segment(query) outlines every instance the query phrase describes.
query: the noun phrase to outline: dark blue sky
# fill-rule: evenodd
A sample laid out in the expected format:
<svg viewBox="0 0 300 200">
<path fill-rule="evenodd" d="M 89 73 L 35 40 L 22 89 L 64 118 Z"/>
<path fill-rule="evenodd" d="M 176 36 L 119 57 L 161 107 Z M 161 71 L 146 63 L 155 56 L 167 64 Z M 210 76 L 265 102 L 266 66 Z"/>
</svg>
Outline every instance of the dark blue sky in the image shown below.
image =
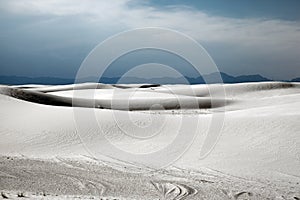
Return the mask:
<svg viewBox="0 0 300 200">
<path fill-rule="evenodd" d="M 129 29 L 151 26 L 170 28 L 179 31 L 192 37 L 205 47 L 214 60 L 221 71 L 234 75 L 249 74 L 259 74 L 274 79 L 289 79 L 300 76 L 300 2 L 296 0 L 281 0 L 273 1 L 269 0 L 227 1 L 207 1 L 203 0 L 195 1 L 190 0 L 182 1 L 177 0 L 169 1 L 158 0 L 146 1 L 129 0 L 111 1 L 103 1 L 89 0 L 85 1 L 73 0 L 50 1 L 24 0 L 14 0 L 8 1 L 0 0 L 0 75 L 71 77 L 74 77 L 81 63 L 88 53 L 100 42 L 112 35 Z M 175 60 L 171 59 L 168 65 L 176 65 Z M 133 59 L 144 59 L 140 56 Z"/>
</svg>

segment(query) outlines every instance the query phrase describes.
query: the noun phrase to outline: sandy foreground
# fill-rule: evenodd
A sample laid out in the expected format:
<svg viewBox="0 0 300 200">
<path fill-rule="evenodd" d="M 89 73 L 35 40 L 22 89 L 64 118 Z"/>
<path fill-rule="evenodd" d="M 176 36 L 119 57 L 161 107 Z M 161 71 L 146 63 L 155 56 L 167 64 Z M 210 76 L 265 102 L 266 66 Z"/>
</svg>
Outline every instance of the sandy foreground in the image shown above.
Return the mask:
<svg viewBox="0 0 300 200">
<path fill-rule="evenodd" d="M 263 82 L 263 83 L 252 83 L 216 85 L 195 85 L 191 86 L 181 85 L 110 85 L 89 83 L 85 84 L 60 86 L 27 85 L 21 86 L 0 86 L 0 92 L 0 197 L 15 199 L 26 197 L 33 199 L 170 199 L 178 200 L 185 199 L 300 199 L 300 83 Z M 203 158 L 200 153 L 214 115 L 223 115 L 221 131 L 207 155 Z M 191 144 L 177 159 L 176 155 L 181 149 L 173 143 L 179 133 L 192 139 Z M 139 155 L 147 155 L 164 150 L 169 145 L 171 150 L 162 155 L 166 158 L 151 157 L 152 161 L 139 159 Z M 116 155 L 106 151 L 107 142 L 117 148 Z M 162 162 L 174 156 L 175 160 L 164 167 L 156 167 Z M 93 116 L 98 123 L 93 125 L 87 116 Z M 183 117 L 188 128 L 184 129 L 181 121 Z M 124 157 L 119 157 L 117 152 L 127 152 Z M 193 123 L 196 119 L 200 122 L 196 128 Z M 222 96 L 222 88 L 226 92 L 226 96 Z M 77 120 L 87 119 L 82 123 Z M 154 132 L 160 133 L 152 136 Z"/>
</svg>

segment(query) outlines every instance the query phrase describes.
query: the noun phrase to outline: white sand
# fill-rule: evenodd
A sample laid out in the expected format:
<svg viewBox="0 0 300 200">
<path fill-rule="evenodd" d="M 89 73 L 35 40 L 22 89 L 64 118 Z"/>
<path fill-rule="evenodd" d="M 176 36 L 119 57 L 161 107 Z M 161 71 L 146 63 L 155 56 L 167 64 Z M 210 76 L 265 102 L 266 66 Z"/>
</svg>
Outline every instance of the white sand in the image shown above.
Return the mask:
<svg viewBox="0 0 300 200">
<path fill-rule="evenodd" d="M 162 170 L 153 177 L 160 183 L 164 182 L 163 187 L 152 183 L 153 178 L 142 177 L 149 183 L 141 187 L 134 184 L 140 179 L 129 173 L 121 172 L 118 178 L 120 184 L 115 183 L 115 187 L 121 187 L 121 182 L 127 184 L 127 190 L 136 190 L 135 196 L 131 196 L 122 190 L 107 192 L 105 196 L 134 199 L 155 199 L 154 191 L 159 193 L 161 187 L 166 188 L 170 187 L 171 193 L 170 199 L 174 198 L 175 190 L 189 190 L 178 185 L 192 186 L 198 192 L 187 191 L 188 199 L 210 198 L 221 199 L 247 198 L 266 199 L 295 199 L 300 196 L 300 84 L 294 83 L 266 82 L 262 83 L 225 84 L 226 102 L 221 100 L 215 107 L 210 104 L 209 92 L 206 85 L 195 85 L 191 87 L 182 85 L 170 85 L 163 87 L 137 88 L 141 85 L 131 85 L 124 89 L 112 85 L 96 84 L 75 85 L 76 96 L 79 100 L 79 113 L 89 111 L 93 112 L 109 142 L 124 151 L 136 154 L 154 152 L 162 149 L 176 138 L 176 132 L 180 126 L 180 122 L 182 115 L 188 116 L 191 121 L 200 119 L 197 136 L 190 149 L 166 171 Z M 0 115 L 1 119 L 0 132 L 0 154 L 4 156 L 23 156 L 22 167 L 26 170 L 30 169 L 27 165 L 37 162 L 31 159 L 42 159 L 46 162 L 63 163 L 56 158 L 68 159 L 85 162 L 91 153 L 100 157 L 103 162 L 115 163 L 116 170 L 123 168 L 125 160 L 109 158 L 98 151 L 97 147 L 104 144 L 97 128 L 92 125 L 83 130 L 78 128 L 74 119 L 74 109 L 68 106 L 72 101 L 74 86 L 40 86 L 24 89 L 20 87 L 11 87 L 1 86 L 0 91 L 5 95 L 0 95 Z M 224 125 L 217 143 L 215 147 L 208 156 L 203 159 L 199 159 L 201 146 L 213 114 L 222 112 L 226 109 Z M 7 174 L 0 181 L 0 189 L 4 188 L 6 192 L 14 194 L 16 187 L 13 182 L 7 182 Z M 22 176 L 14 170 L 9 172 L 6 161 L 1 163 L 1 172 L 15 176 Z M 213 184 L 200 184 L 200 173 L 213 178 Z M 158 136 L 144 142 L 133 137 L 146 137 L 157 131 L 161 132 Z M 25 187 L 29 183 L 24 182 L 23 191 L 39 192 L 37 186 Z M 91 108 L 90 98 L 96 98 L 96 103 L 101 107 L 110 109 L 95 109 Z M 163 110 L 158 105 L 151 112 L 146 111 L 154 104 L 162 104 L 167 110 Z M 76 195 L 78 194 L 66 189 L 67 192 L 56 192 L 60 195 Z M 44 186 L 45 190 L 49 190 L 51 198 L 56 194 L 51 187 Z M 28 100 L 36 101 L 40 96 L 44 99 L 43 104 L 33 103 Z M 96 195 L 83 189 L 78 195 L 91 195 Z M 126 109 L 128 96 L 131 111 L 121 111 Z M 89 172 L 81 172 L 79 178 L 85 177 Z M 55 102 L 57 106 L 45 105 L 49 102 Z M 183 102 L 185 109 L 180 109 L 179 102 Z M 56 168 L 46 170 L 57 174 Z M 218 85 L 214 86 L 214 92 L 218 94 Z M 13 89 L 16 98 L 9 97 Z M 113 96 L 115 106 L 109 105 Z M 21 161 L 14 159 L 14 165 L 18 165 Z M 140 129 L 132 126 L 132 122 L 140 126 Z M 172 171 L 173 168 L 180 169 L 180 173 Z M 78 136 L 83 136 L 84 146 Z M 166 174 L 172 174 L 167 176 L 167 184 L 164 181 Z M 88 168 L 89 164 L 84 163 L 84 168 Z M 144 172 L 149 166 L 139 170 Z M 201 109 L 195 109 L 196 103 Z M 68 171 L 68 167 L 59 169 Z M 116 115 L 119 125 L 115 123 Z M 97 88 L 94 96 L 93 88 Z M 178 199 L 186 198 L 179 195 Z M 56 182 L 61 180 L 55 177 Z M 133 169 L 138 172 L 138 167 Z M 187 130 L 186 135 L 191 134 Z M 131 136 L 125 135 L 124 131 Z M 260 186 L 265 189 L 259 190 Z"/>
</svg>

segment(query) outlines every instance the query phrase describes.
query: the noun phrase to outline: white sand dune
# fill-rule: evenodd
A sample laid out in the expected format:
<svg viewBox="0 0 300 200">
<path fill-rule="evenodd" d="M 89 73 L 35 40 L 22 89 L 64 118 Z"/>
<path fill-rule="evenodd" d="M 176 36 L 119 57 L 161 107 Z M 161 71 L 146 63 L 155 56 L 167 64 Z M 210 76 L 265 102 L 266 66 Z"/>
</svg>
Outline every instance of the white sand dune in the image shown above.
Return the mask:
<svg viewBox="0 0 300 200">
<path fill-rule="evenodd" d="M 223 106 L 225 105 L 225 101 L 221 99 L 214 99 L 212 105 L 212 99 L 207 97 L 198 98 L 200 97 L 183 96 L 175 93 L 163 93 L 146 90 L 128 89 L 112 89 L 109 91 L 106 90 L 111 87 L 97 84 L 88 84 L 90 85 L 82 84 L 84 85 L 53 87 L 28 89 L 11 87 L 2 87 L 1 93 L 8 96 L 27 101 L 41 104 L 59 106 L 87 107 L 88 108 L 99 108 L 119 110 L 138 110 L 161 109 L 161 107 L 166 110 L 175 109 L 188 109 L 209 108 Z M 110 98 L 102 98 L 103 93 L 103 89 L 110 93 Z M 156 108 L 155 104 L 160 105 L 160 107 Z M 89 89 L 94 87 L 94 89 Z"/>
<path fill-rule="evenodd" d="M 109 197 L 119 199 L 156 199 L 160 198 L 171 199 L 282 199 L 296 199 L 300 197 L 300 83 L 266 82 L 260 83 L 225 84 L 226 99 L 211 99 L 211 95 L 217 97 L 221 89 L 218 84 L 209 86 L 203 85 L 186 86 L 182 85 L 127 85 L 84 84 L 60 86 L 0 86 L 0 115 L 1 119 L 0 132 L 0 154 L 4 156 L 18 156 L 12 160 L 2 157 L 0 167 L 0 187 L 6 195 L 15 196 L 19 187 L 33 198 L 33 192 L 38 192 L 39 187 L 48 192 L 51 198 L 57 194 L 66 199 L 66 195 L 78 195 L 82 198 L 89 198 L 88 195 Z M 108 157 L 97 150 L 98 146 L 105 145 L 103 134 L 110 143 L 123 151 L 138 154 L 155 152 L 172 143 L 181 125 L 182 113 L 191 121 L 191 130 L 193 120 L 199 120 L 200 124 L 197 128 L 197 135 L 188 151 L 167 169 L 140 175 L 132 171 L 146 172 L 151 166 L 142 167 L 133 163 L 126 163 L 127 159 Z M 217 143 L 209 155 L 200 160 L 200 150 L 213 114 L 225 113 L 224 125 Z M 92 111 L 99 123 L 97 127 L 86 122 L 85 129 L 80 129 L 74 118 L 74 111 L 79 110 L 81 114 Z M 140 140 L 137 137 L 146 137 L 157 131 L 161 134 L 146 141 Z M 93 161 L 89 157 L 91 152 L 102 161 Z M 43 186 L 29 182 L 39 182 L 48 179 Z M 56 191 L 57 187 L 52 184 L 62 185 L 63 191 Z M 99 162 L 108 163 L 110 167 L 100 165 Z M 187 131 L 183 133 L 188 137 L 191 132 Z M 100 125 L 102 132 L 97 131 Z M 73 183 L 69 188 L 68 181 Z M 170 151 L 170 158 L 174 152 Z M 133 123 L 141 128 L 136 128 Z M 125 168 L 129 171 L 124 173 Z"/>
</svg>

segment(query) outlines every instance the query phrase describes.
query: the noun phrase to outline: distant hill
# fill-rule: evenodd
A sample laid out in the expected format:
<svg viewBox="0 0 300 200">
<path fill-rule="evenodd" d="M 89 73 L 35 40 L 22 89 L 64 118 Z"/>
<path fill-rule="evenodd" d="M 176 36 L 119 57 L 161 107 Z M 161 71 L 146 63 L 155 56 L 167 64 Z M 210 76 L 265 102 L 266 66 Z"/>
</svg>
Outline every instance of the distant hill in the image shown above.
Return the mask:
<svg viewBox="0 0 300 200">
<path fill-rule="evenodd" d="M 261 76 L 261 75 L 255 74 L 257 75 L 244 75 L 235 77 L 237 83 L 238 82 L 258 82 L 269 81 L 271 80 L 264 77 Z"/>
<path fill-rule="evenodd" d="M 27 84 L 42 84 L 46 85 L 59 84 L 70 84 L 74 83 L 74 79 L 55 78 L 51 77 L 38 77 L 34 78 L 21 76 L 0 76 L 0 84 L 16 85 Z"/>
<path fill-rule="evenodd" d="M 290 81 L 292 82 L 300 82 L 300 77 L 296 78 L 295 78 Z"/>
<path fill-rule="evenodd" d="M 127 77 L 121 80 L 122 83 L 151 83 L 156 84 L 154 83 L 167 84 L 178 84 L 182 83 L 183 84 L 187 83 L 194 84 L 217 83 L 219 83 L 219 77 L 220 75 L 224 83 L 235 83 L 250 82 L 254 82 L 271 81 L 271 80 L 266 78 L 259 75 L 251 75 L 247 76 L 247 75 L 235 77 L 221 72 L 220 74 L 216 73 L 209 74 L 202 77 L 193 78 L 189 77 L 172 78 L 170 77 L 156 78 L 148 79 L 144 79 L 133 77 Z M 103 78 L 99 81 L 101 82 L 108 83 L 116 83 L 118 80 L 118 78 Z"/>
<path fill-rule="evenodd" d="M 218 83 L 220 82 L 218 78 L 219 74 L 218 73 L 214 73 L 195 78 L 189 77 L 174 78 L 172 77 L 154 78 L 148 79 L 133 77 L 113 77 L 111 78 L 107 77 L 103 77 L 98 81 L 102 83 L 115 84 L 120 80 L 119 84 L 120 83 L 136 83 L 171 84 L 195 84 L 214 83 Z M 47 85 L 66 84 L 70 84 L 74 83 L 74 79 L 47 77 L 38 77 L 34 78 L 22 76 L 0 76 L 0 84 L 16 85 L 25 84 L 42 84 Z M 234 83 L 251 82 L 272 81 L 260 75 L 252 75 L 232 76 L 222 72 L 220 73 L 222 79 L 224 83 Z M 86 78 L 79 81 L 80 82 L 86 82 L 96 79 L 94 78 Z M 300 81 L 300 78 L 291 80 L 294 81 Z"/>
</svg>

